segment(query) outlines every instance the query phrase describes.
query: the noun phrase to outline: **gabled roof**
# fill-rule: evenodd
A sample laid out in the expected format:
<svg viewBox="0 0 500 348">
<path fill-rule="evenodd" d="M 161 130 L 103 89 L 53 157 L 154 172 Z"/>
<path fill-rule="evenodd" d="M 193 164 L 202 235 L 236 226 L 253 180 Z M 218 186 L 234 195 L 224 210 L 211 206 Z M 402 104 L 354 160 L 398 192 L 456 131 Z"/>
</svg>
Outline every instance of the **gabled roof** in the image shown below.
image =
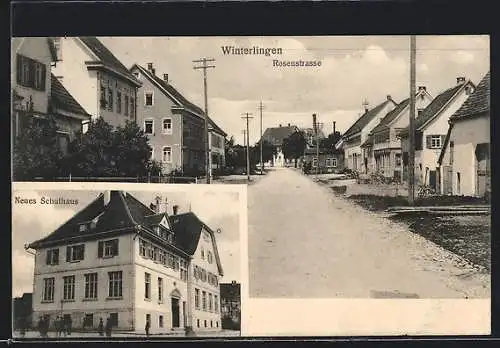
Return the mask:
<svg viewBox="0 0 500 348">
<path fill-rule="evenodd" d="M 470 84 L 470 81 L 466 81 L 468 82 L 457 85 L 442 92 L 437 96 L 433 100 L 422 112 L 415 120 L 415 131 L 421 131 L 426 124 L 436 117 L 437 117 L 440 112 L 448 103 L 452 101 L 454 97 L 458 94 L 458 92 L 468 84 Z M 400 131 L 399 135 L 403 137 L 408 135 L 409 129 L 409 125 Z"/>
<path fill-rule="evenodd" d="M 386 114 L 386 115 L 380 122 L 371 132 L 373 134 L 380 132 L 384 130 L 388 129 L 389 125 L 408 105 L 410 100 L 407 98 L 401 102 L 392 110 Z"/>
<path fill-rule="evenodd" d="M 91 50 L 93 54 L 98 57 L 100 63 L 124 75 L 133 81 L 136 81 L 139 86 L 139 83 L 135 77 L 130 72 L 113 54 L 100 40 L 95 37 L 79 37 L 80 40 Z"/>
<path fill-rule="evenodd" d="M 367 111 L 357 119 L 351 127 L 344 133 L 343 137 L 345 138 L 360 132 L 370 121 L 374 119 L 379 112 L 386 106 L 390 103 L 395 103 L 393 100 L 389 98 L 383 102 L 375 107 Z"/>
<path fill-rule="evenodd" d="M 262 136 L 262 139 L 270 143 L 274 146 L 280 146 L 283 144 L 283 140 L 287 138 L 292 134 L 300 130 L 297 126 L 286 126 L 284 127 L 275 127 L 267 128 Z"/>
<path fill-rule="evenodd" d="M 366 137 L 368 138 L 361 144 L 361 147 L 368 147 L 373 145 L 373 136 L 374 135 L 370 134 Z"/>
<path fill-rule="evenodd" d="M 91 115 L 86 112 L 83 108 L 73 97 L 67 90 L 54 74 L 51 74 L 51 102 L 56 108 L 76 114 L 80 115 L 87 120 Z"/>
<path fill-rule="evenodd" d="M 190 101 L 186 98 L 173 86 L 169 83 L 152 73 L 147 69 L 138 64 L 134 64 L 130 70 L 136 67 L 140 70 L 142 74 L 148 78 L 152 83 L 157 85 L 162 92 L 168 97 L 172 98 L 175 103 L 179 106 L 184 108 L 199 117 L 204 118 L 205 113 L 202 109 Z M 224 136 L 228 135 L 208 116 L 209 124 L 216 131 Z"/>
<path fill-rule="evenodd" d="M 453 122 L 479 114 L 481 114 L 490 111 L 490 72 L 488 72 L 483 78 L 478 85 L 475 90 L 456 112 L 450 117 L 450 121 Z"/>
<path fill-rule="evenodd" d="M 49 235 L 30 244 L 30 247 L 35 249 L 53 245 L 66 245 L 76 241 L 82 241 L 103 238 L 107 238 L 111 233 L 121 231 L 121 235 L 138 232 L 145 234 L 143 228 L 152 233 L 151 227 L 159 224 L 165 216 L 169 221 L 174 233 L 174 247 L 189 255 L 193 255 L 196 250 L 203 228 L 211 234 L 220 273 L 222 274 L 222 268 L 218 254 L 214 232 L 207 226 L 192 212 L 170 216 L 165 213 L 156 213 L 130 194 L 122 191 L 110 191 L 110 202 L 105 207 L 104 200 L 104 194 L 100 194 L 97 198 Z M 83 223 L 89 223 L 96 220 L 95 227 L 80 231 L 79 226 Z"/>
</svg>

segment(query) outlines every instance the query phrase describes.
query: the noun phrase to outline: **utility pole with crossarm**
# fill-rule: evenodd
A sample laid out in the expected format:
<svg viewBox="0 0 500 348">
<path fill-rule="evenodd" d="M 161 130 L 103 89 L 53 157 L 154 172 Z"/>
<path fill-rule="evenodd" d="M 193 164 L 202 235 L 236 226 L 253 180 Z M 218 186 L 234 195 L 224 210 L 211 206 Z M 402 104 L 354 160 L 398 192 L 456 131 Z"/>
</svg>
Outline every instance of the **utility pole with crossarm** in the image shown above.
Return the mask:
<svg viewBox="0 0 500 348">
<path fill-rule="evenodd" d="M 195 70 L 199 69 L 203 69 L 204 85 L 204 102 L 205 106 L 204 125 L 204 134 L 205 158 L 206 176 L 206 180 L 207 184 L 210 184 L 211 178 L 211 156 L 209 146 L 208 120 L 208 110 L 207 87 L 207 69 L 211 68 L 215 68 L 215 65 L 208 65 L 207 62 L 213 62 L 216 60 L 214 59 L 203 58 L 198 60 L 193 60 L 193 63 L 200 63 L 202 64 L 194 67 Z"/>
<path fill-rule="evenodd" d="M 262 135 L 263 121 L 263 117 L 262 113 L 264 108 L 262 101 L 261 101 L 258 108 L 260 112 L 260 154 L 261 172 L 261 176 L 264 172 L 263 153 L 263 142 Z"/>
<path fill-rule="evenodd" d="M 249 119 L 250 119 L 254 118 L 250 116 L 252 114 L 247 112 L 242 114 L 246 116 L 241 117 L 244 119 L 246 119 L 246 136 L 247 156 L 247 178 L 249 182 L 250 180 L 250 163 L 249 144 Z"/>
</svg>

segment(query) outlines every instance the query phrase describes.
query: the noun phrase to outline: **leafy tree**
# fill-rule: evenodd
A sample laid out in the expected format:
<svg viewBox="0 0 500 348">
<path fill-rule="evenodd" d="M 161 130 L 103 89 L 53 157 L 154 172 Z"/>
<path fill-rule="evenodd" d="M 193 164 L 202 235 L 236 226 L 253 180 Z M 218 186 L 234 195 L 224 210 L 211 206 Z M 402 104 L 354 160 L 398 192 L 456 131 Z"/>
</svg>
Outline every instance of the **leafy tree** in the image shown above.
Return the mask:
<svg viewBox="0 0 500 348">
<path fill-rule="evenodd" d="M 152 169 L 155 170 L 157 168 L 149 168 L 151 160 L 150 159 L 150 154 L 151 148 L 148 143 L 148 138 L 135 122 L 127 121 L 124 127 L 119 126 L 113 134 L 112 151 L 112 157 L 114 161 L 117 175 L 120 176 L 144 176 L 148 174 L 148 169 Z"/>
<path fill-rule="evenodd" d="M 275 147 L 269 142 L 265 140 L 263 140 L 262 149 L 262 153 L 263 161 L 266 162 L 271 161 L 273 157 L 274 154 L 275 156 L 277 152 Z M 254 150 L 255 148 L 257 158 L 255 163 L 259 163 L 260 161 L 260 141 L 258 141 L 255 145 Z"/>
<path fill-rule="evenodd" d="M 59 168 L 63 155 L 58 143 L 57 130 L 57 126 L 54 118 L 50 115 L 45 119 L 34 118 L 29 111 L 26 115 L 23 128 L 21 134 L 14 140 L 13 163 L 13 176 L 14 180 L 22 181 L 35 179 L 35 177 L 52 178 L 56 177 L 59 173 Z"/>
<path fill-rule="evenodd" d="M 293 159 L 295 163 L 295 167 L 297 167 L 297 160 L 303 156 L 306 145 L 307 142 L 303 131 L 298 131 L 293 133 L 288 137 L 284 139 L 283 144 L 283 152 L 285 159 Z"/>
</svg>

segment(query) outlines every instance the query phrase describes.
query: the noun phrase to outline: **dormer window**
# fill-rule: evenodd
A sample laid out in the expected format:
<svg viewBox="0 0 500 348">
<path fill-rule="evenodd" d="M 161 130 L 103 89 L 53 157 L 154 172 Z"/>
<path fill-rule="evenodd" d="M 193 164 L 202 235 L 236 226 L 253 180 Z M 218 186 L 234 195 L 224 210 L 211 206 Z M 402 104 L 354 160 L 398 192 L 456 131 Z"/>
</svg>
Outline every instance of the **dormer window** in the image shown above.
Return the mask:
<svg viewBox="0 0 500 348">
<path fill-rule="evenodd" d="M 83 223 L 79 225 L 79 230 L 80 232 L 84 232 L 88 230 L 89 228 L 88 223 Z"/>
<path fill-rule="evenodd" d="M 466 86 L 465 89 L 466 95 L 470 95 L 472 94 L 474 90 L 472 86 Z"/>
</svg>

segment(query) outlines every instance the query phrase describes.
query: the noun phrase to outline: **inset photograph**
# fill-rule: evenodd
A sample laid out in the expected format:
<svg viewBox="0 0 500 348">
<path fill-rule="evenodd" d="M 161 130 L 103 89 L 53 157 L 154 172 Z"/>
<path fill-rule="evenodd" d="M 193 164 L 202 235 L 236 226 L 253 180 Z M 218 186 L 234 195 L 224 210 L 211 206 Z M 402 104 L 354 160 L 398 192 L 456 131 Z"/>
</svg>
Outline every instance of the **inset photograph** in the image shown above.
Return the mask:
<svg viewBox="0 0 500 348">
<path fill-rule="evenodd" d="M 137 189 L 130 190 L 13 190 L 13 279 L 14 311 L 13 336 L 31 338 L 92 338 L 151 336 L 238 336 L 240 332 L 240 263 L 241 203 L 240 186 L 232 186 L 233 190 L 218 191 L 216 187 L 186 191 L 179 190 L 179 185 L 169 185 L 168 189 L 154 191 Z"/>
</svg>

